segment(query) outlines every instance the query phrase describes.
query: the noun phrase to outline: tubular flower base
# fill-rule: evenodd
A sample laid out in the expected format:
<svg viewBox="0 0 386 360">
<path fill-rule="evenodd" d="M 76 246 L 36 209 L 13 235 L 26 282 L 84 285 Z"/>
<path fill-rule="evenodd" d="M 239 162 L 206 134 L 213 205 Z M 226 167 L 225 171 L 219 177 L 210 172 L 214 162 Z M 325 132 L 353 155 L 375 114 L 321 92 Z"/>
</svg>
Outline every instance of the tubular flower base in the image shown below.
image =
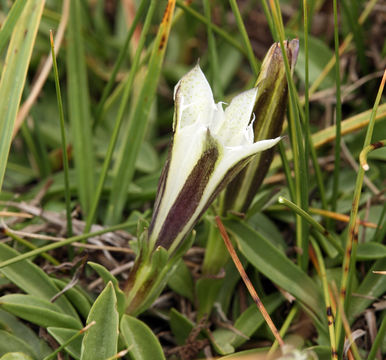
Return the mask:
<svg viewBox="0 0 386 360">
<path fill-rule="evenodd" d="M 218 194 L 232 179 L 253 157 L 256 153 L 271 148 L 279 141 L 280 137 L 273 139 L 254 142 L 254 136 L 252 114 L 256 99 L 258 87 L 244 92 L 235 97 L 223 111 L 223 103 L 215 103 L 210 86 L 198 65 L 179 81 L 174 90 L 175 109 L 173 125 L 174 135 L 168 158 L 159 183 L 153 216 L 149 229 L 150 248 L 161 246 L 172 253 L 191 230 L 200 217 L 213 201 Z"/>
</svg>

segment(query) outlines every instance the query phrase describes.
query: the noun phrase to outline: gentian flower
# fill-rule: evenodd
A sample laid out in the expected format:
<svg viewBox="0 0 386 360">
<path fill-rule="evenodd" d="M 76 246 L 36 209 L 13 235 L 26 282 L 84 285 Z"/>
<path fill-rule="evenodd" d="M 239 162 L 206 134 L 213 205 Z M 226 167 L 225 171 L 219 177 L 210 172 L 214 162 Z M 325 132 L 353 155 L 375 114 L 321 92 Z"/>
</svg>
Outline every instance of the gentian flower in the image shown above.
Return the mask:
<svg viewBox="0 0 386 360">
<path fill-rule="evenodd" d="M 152 220 L 149 229 L 149 236 L 150 248 L 165 247 L 171 254 L 191 230 L 219 193 L 232 179 L 257 153 L 270 148 L 277 144 L 281 137 L 254 142 L 253 117 L 253 111 L 258 91 L 257 87 L 237 95 L 224 110 L 222 102 L 216 104 L 209 84 L 198 64 L 179 81 L 174 90 L 175 110 L 173 122 L 174 136 L 164 168 L 159 182 Z"/>
</svg>

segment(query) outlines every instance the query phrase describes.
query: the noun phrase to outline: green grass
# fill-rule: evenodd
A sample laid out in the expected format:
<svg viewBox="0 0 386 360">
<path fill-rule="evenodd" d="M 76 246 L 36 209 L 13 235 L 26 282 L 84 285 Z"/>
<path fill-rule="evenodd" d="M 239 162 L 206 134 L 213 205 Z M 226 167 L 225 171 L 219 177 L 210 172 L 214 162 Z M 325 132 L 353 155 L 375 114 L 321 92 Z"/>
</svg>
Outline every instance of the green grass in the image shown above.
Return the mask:
<svg viewBox="0 0 386 360">
<path fill-rule="evenodd" d="M 21 351 L 25 359 L 54 358 L 59 350 L 67 359 L 105 358 L 145 359 L 203 359 L 205 345 L 218 357 L 239 353 L 275 352 L 278 346 L 251 299 L 225 249 L 213 218 L 220 215 L 252 282 L 285 342 L 318 355 L 320 359 L 342 358 L 344 340 L 360 327 L 367 334 L 357 339 L 351 354 L 357 359 L 376 359 L 385 357 L 385 311 L 374 311 L 373 304 L 381 300 L 386 290 L 386 276 L 372 272 L 386 270 L 385 224 L 386 112 L 380 76 L 370 79 L 372 73 L 383 73 L 385 53 L 378 35 L 376 1 L 334 1 L 331 6 L 319 1 L 215 1 L 149 0 L 121 2 L 93 1 L 72 1 L 65 39 L 60 50 L 51 48 L 50 29 L 54 35 L 61 19 L 61 1 L 18 0 L 0 8 L 0 210 L 32 214 L 32 218 L 2 217 L 0 225 L 4 230 L 0 236 L 0 360 L 9 352 Z M 172 262 L 162 249 L 139 272 L 147 286 L 149 273 L 158 287 L 147 299 L 141 310 L 158 297 L 156 306 L 135 317 L 124 313 L 127 297 L 121 289 L 131 288 L 127 278 L 135 256 L 127 251 L 110 251 L 109 245 L 133 250 L 150 257 L 144 231 L 150 222 L 158 182 L 172 136 L 173 90 L 179 79 L 198 62 L 212 86 L 215 101 L 226 101 L 256 83 L 263 57 L 275 40 L 284 48 L 284 41 L 295 37 L 300 39 L 299 61 L 291 76 L 290 64 L 283 50 L 288 89 L 288 105 L 282 140 L 277 147 L 270 171 L 246 213 L 223 212 L 222 198 L 217 199 L 195 227 L 196 233 L 183 244 Z M 19 131 L 12 136 L 18 110 L 34 87 L 41 59 L 52 54 L 57 58 L 48 79 Z M 36 325 L 42 326 L 61 347 L 56 351 L 51 342 L 39 337 Z M 378 335 L 371 339 L 365 310 L 373 314 Z M 76 242 L 105 246 L 104 250 L 73 247 Z M 348 87 L 369 76 L 368 80 L 343 97 Z M 329 219 L 316 213 L 311 208 L 331 210 Z M 360 168 L 354 169 L 347 160 L 350 154 Z M 66 292 L 53 303 L 49 301 L 64 288 Z M 292 305 L 277 289 L 294 298 Z M 319 27 L 320 18 L 332 28 Z M 99 341 L 107 330 L 106 345 Z M 349 154 L 340 146 L 342 140 L 347 146 Z M 358 219 L 371 225 L 358 225 Z M 346 223 L 339 215 L 348 215 Z M 183 351 L 193 354 L 184 358 Z"/>
</svg>

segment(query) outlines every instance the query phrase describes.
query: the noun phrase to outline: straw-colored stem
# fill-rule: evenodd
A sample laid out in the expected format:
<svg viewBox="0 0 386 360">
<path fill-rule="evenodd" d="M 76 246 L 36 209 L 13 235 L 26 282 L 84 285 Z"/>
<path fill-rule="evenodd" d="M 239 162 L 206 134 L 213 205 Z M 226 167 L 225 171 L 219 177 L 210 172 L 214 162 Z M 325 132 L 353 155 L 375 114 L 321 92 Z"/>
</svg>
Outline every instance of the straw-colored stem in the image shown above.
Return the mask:
<svg viewBox="0 0 386 360">
<path fill-rule="evenodd" d="M 231 256 L 234 263 L 250 294 L 257 306 L 268 325 L 273 334 L 278 342 L 282 349 L 284 345 L 284 342 L 281 337 L 277 329 L 268 313 L 255 290 L 242 265 L 237 255 L 229 238 L 225 228 L 219 216 L 216 216 L 216 222 L 219 229 L 220 233 Z"/>
<path fill-rule="evenodd" d="M 364 171 L 368 171 L 369 170 L 369 166 L 367 162 L 367 157 L 368 153 L 372 151 L 380 148 L 386 145 L 386 140 L 381 140 L 369 145 L 362 150 L 359 157 L 361 167 L 362 167 Z"/>
</svg>

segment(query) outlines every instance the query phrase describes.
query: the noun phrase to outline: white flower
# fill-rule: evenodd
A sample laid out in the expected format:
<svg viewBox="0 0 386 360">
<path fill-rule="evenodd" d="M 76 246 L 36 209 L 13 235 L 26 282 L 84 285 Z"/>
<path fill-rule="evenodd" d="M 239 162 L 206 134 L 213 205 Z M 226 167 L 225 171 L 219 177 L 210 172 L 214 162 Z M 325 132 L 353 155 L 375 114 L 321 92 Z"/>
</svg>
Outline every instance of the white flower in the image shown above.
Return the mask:
<svg viewBox="0 0 386 360">
<path fill-rule="evenodd" d="M 252 113 L 258 89 L 254 88 L 244 92 L 235 97 L 223 111 L 223 103 L 215 104 L 210 86 L 201 70 L 198 64 L 178 82 L 174 90 L 175 110 L 173 124 L 174 135 L 168 159 L 164 167 L 159 184 L 153 215 L 149 230 L 150 246 L 163 246 L 172 253 L 182 240 L 191 230 L 202 214 L 208 207 L 219 193 L 229 182 L 250 160 L 254 154 L 272 147 L 279 141 L 280 137 L 273 139 L 254 142 Z"/>
</svg>

